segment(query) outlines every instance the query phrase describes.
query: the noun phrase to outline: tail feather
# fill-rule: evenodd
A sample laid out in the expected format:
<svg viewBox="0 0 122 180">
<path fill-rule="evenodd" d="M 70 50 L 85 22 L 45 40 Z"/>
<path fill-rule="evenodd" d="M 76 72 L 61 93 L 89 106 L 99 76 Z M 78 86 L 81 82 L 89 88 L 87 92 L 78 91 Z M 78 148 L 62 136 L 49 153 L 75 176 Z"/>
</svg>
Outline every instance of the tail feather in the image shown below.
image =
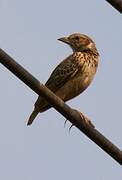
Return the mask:
<svg viewBox="0 0 122 180">
<path fill-rule="evenodd" d="M 38 114 L 40 112 L 36 109 L 34 109 L 30 116 L 28 121 L 27 124 L 27 125 L 31 125 L 34 120 Z"/>
</svg>

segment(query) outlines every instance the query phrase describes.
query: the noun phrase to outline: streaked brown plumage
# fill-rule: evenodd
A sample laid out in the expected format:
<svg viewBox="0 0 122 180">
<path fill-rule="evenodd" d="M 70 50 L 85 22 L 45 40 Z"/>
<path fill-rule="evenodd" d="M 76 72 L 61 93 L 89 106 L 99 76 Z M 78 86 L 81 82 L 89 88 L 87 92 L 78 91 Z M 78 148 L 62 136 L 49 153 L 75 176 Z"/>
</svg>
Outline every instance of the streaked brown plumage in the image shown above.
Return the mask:
<svg viewBox="0 0 122 180">
<path fill-rule="evenodd" d="M 83 34 L 77 33 L 71 35 L 68 37 L 64 37 L 57 40 L 59 40 L 67 44 L 72 48 L 73 52 L 73 54 L 72 54 L 62 61 L 55 69 L 52 73 L 45 85 L 58 96 L 65 102 L 75 97 L 84 91 L 89 85 L 94 77 L 95 74 L 97 69 L 99 57 L 99 54 L 97 50 L 94 42 L 87 36 Z M 28 125 L 32 124 L 33 121 L 39 112 L 43 112 L 52 107 L 45 100 L 45 99 L 39 96 L 35 104 L 34 110 L 33 110 L 32 114 L 31 114 L 27 124 Z"/>
</svg>

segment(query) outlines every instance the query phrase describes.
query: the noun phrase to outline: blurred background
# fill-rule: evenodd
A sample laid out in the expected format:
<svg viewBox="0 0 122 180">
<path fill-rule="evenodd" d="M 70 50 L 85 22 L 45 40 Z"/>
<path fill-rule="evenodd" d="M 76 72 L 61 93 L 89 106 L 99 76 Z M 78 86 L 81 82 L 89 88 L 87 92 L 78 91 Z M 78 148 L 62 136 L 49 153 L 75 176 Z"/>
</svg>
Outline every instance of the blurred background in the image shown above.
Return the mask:
<svg viewBox="0 0 122 180">
<path fill-rule="evenodd" d="M 79 109 L 87 115 L 93 122 L 98 130 L 122 150 L 122 92 L 122 54 L 121 36 L 122 30 L 122 21 L 121 14 L 105 1 L 90 0 L 61 1 L 35 0 L 20 0 L 0 0 L 0 47 L 42 82 L 45 83 L 55 66 L 63 59 L 72 53 L 70 48 L 64 44 L 57 41 L 57 39 L 75 32 L 79 32 L 89 35 L 95 41 L 100 54 L 100 62 L 97 74 L 92 84 L 83 94 L 68 102 L 69 106 Z M 120 165 L 115 161 L 77 129 L 73 127 L 69 135 L 68 128 L 72 125 L 68 122 L 64 129 L 64 117 L 54 110 L 53 108 L 44 113 L 38 115 L 32 126 L 28 127 L 26 125 L 29 116 L 33 108 L 34 103 L 38 96 L 4 67 L 0 63 L 0 81 L 1 85 L 0 92 L 0 172 L 0 179 L 7 180 L 38 180 L 42 179 L 49 180 L 59 180 L 66 179 L 75 180 L 87 179 L 101 180 L 108 179 L 113 180 L 122 178 L 122 171 Z"/>
</svg>

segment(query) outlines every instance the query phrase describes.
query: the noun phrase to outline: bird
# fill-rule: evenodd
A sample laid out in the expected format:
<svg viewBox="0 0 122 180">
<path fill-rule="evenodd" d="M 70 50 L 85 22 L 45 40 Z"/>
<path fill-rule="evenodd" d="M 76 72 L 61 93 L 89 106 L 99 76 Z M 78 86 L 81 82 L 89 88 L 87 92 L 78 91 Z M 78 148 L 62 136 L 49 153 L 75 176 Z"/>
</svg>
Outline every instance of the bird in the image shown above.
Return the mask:
<svg viewBox="0 0 122 180">
<path fill-rule="evenodd" d="M 48 88 L 65 102 L 77 96 L 83 92 L 91 83 L 96 73 L 99 61 L 99 54 L 94 41 L 87 35 L 79 33 L 72 33 L 74 34 L 57 39 L 60 41 L 67 44 L 71 47 L 72 51 L 72 54 L 71 54 L 60 63 L 54 70 L 51 74 L 45 85 Z M 29 118 L 27 125 L 31 125 L 34 120 L 38 114 L 43 112 L 51 108 L 51 106 L 43 97 L 39 96 L 36 102 L 35 101 L 34 109 Z"/>
</svg>

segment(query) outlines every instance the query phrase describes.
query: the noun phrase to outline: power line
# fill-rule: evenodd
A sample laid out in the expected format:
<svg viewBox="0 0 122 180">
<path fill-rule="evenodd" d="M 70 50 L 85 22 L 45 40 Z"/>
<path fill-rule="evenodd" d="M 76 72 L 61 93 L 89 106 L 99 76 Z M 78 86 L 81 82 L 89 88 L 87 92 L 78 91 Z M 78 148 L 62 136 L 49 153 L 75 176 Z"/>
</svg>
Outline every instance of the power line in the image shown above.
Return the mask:
<svg viewBox="0 0 122 180">
<path fill-rule="evenodd" d="M 0 50 L 0 63 L 1 63 L 14 74 L 22 81 L 34 91 L 39 95 L 40 95 L 46 99 L 49 103 L 50 104 L 60 113 L 74 125 L 87 136 L 100 147 L 114 159 L 120 164 L 122 165 L 122 151 L 116 146 L 111 142 L 97 130 L 86 124 L 82 117 L 82 120 L 81 117 L 78 112 L 74 110 L 66 104 L 58 97 L 45 86 L 42 84 L 32 75 L 25 69 L 20 65 L 12 58 L 1 49 Z"/>
<path fill-rule="evenodd" d="M 105 0 L 109 3 L 117 10 L 121 13 L 122 13 L 122 0 Z"/>
</svg>

